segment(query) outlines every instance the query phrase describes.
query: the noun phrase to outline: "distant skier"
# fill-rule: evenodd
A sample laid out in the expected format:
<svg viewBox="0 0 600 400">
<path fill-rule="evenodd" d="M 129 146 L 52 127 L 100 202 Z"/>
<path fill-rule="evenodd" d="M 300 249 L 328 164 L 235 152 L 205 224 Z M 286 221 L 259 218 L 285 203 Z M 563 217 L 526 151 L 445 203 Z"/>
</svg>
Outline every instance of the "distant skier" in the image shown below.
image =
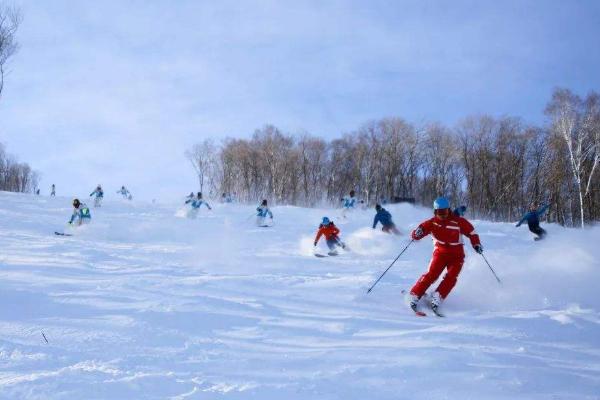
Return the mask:
<svg viewBox="0 0 600 400">
<path fill-rule="evenodd" d="M 202 193 L 198 191 L 196 198 L 192 200 L 188 199 L 185 203 L 186 204 L 190 204 L 192 212 L 197 213 L 200 208 L 203 204 L 210 210 L 212 210 L 211 206 L 205 201 L 203 199 Z"/>
<path fill-rule="evenodd" d="M 52 184 L 51 189 L 51 194 L 49 195 L 53 196 L 56 196 L 55 185 L 56 184 Z"/>
<path fill-rule="evenodd" d="M 269 208 L 268 209 L 267 201 L 268 200 L 264 199 L 259 207 L 256 209 L 258 213 L 256 222 L 258 226 L 264 227 L 268 226 L 265 221 L 268 215 L 272 222 L 273 219 L 273 215 Z"/>
<path fill-rule="evenodd" d="M 103 197 L 103 192 L 102 188 L 100 184 L 98 184 L 96 188 L 90 195 L 90 197 L 95 196 L 94 199 L 94 207 L 101 207 L 101 205 Z"/>
<path fill-rule="evenodd" d="M 68 223 L 72 226 L 74 223 L 78 226 L 89 223 L 91 220 L 91 214 L 89 209 L 85 203 L 81 203 L 77 198 L 73 200 L 73 207 L 74 207 L 72 215 Z"/>
<path fill-rule="evenodd" d="M 389 212 L 379 204 L 376 204 L 375 208 L 376 210 L 376 214 L 374 218 L 373 225 L 373 229 L 375 229 L 378 223 L 382 223 L 382 231 L 388 233 L 393 233 L 396 235 L 400 234 L 400 231 L 396 227 Z"/>
<path fill-rule="evenodd" d="M 467 236 L 476 252 L 480 254 L 484 251 L 480 240 L 473 226 L 464 218 L 452 214 L 448 200 L 442 196 L 433 201 L 434 217 L 421 223 L 411 234 L 412 239 L 418 241 L 431 233 L 434 243 L 434 252 L 427 273 L 423 274 L 410 291 L 411 297 L 410 307 L 417 313 L 418 302 L 430 285 L 434 283 L 446 268 L 447 272 L 431 298 L 431 308 L 437 315 L 439 306 L 448 295 L 457 282 L 457 278 L 463 265 L 465 255 L 461 235 Z"/>
<path fill-rule="evenodd" d="M 326 243 L 329 249 L 329 255 L 337 255 L 337 247 L 341 247 L 345 250 L 346 246 L 339 238 L 340 231 L 338 227 L 327 217 L 323 217 L 321 224 L 319 225 L 317 233 L 314 242 L 314 246 L 316 247 L 321 236 L 325 236 Z"/>
<path fill-rule="evenodd" d="M 342 206 L 345 210 L 350 209 L 354 209 L 357 203 L 357 200 L 355 196 L 355 191 L 351 189 L 348 196 L 344 196 L 341 200 L 342 204 Z"/>
<path fill-rule="evenodd" d="M 224 203 L 232 203 L 232 199 L 231 195 L 226 194 L 228 193 L 223 193 L 221 197 L 221 202 Z"/>
<path fill-rule="evenodd" d="M 122 186 L 121 189 L 116 192 L 117 194 L 121 194 L 123 197 L 123 199 L 130 200 L 132 200 L 132 196 L 130 192 L 124 187 L 126 186 Z"/>
<path fill-rule="evenodd" d="M 538 208 L 538 205 L 535 203 L 531 203 L 529 210 L 516 225 L 518 228 L 523 222 L 527 221 L 528 226 L 530 231 L 536 235 L 535 240 L 540 240 L 544 238 L 547 233 L 544 229 L 540 227 L 540 223 L 539 218 L 545 213 L 549 207 L 549 205 L 544 205 Z"/>
<path fill-rule="evenodd" d="M 456 216 L 462 217 L 465 215 L 467 208 L 467 207 L 463 205 L 458 207 L 453 210 L 453 214 Z"/>
<path fill-rule="evenodd" d="M 342 203 L 342 217 L 346 218 L 347 214 L 355 209 L 357 205 L 358 201 L 356 197 L 355 196 L 355 191 L 351 190 L 348 195 L 340 199 Z"/>
<path fill-rule="evenodd" d="M 40 189 L 36 189 L 35 194 L 39 196 L 40 194 Z"/>
</svg>

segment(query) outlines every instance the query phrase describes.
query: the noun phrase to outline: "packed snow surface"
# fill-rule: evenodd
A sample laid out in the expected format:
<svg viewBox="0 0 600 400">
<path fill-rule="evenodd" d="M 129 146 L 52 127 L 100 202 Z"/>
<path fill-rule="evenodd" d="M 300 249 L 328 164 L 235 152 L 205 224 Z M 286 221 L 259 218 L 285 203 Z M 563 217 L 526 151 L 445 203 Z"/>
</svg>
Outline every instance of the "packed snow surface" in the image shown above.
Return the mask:
<svg viewBox="0 0 600 400">
<path fill-rule="evenodd" d="M 426 269 L 432 248 L 429 238 L 413 244 L 369 295 L 366 290 L 408 242 L 408 231 L 430 215 L 430 210 L 404 205 L 388 207 L 403 235 L 396 237 L 371 229 L 373 210 L 357 210 L 342 219 L 340 210 L 311 209 L 283 206 L 273 207 L 274 223 L 269 229 L 255 226 L 254 207 L 228 204 L 200 210 L 195 219 L 186 218 L 180 206 L 106 200 L 101 209 L 92 209 L 92 224 L 73 230 L 74 236 L 55 236 L 54 231 L 64 231 L 71 212 L 70 199 L 0 193 L 0 399 L 519 399 L 600 399 L 600 322 L 598 286 L 600 282 L 600 228 L 576 230 L 543 223 L 549 234 L 547 240 L 534 242 L 526 226 L 473 220 L 484 246 L 486 256 L 503 282 L 499 286 L 482 258 L 468 246 L 465 264 L 458 283 L 443 306 L 446 318 L 414 316 L 403 294 Z M 336 257 L 315 258 L 312 243 L 318 223 L 325 214 L 335 221 L 351 250 Z"/>
</svg>

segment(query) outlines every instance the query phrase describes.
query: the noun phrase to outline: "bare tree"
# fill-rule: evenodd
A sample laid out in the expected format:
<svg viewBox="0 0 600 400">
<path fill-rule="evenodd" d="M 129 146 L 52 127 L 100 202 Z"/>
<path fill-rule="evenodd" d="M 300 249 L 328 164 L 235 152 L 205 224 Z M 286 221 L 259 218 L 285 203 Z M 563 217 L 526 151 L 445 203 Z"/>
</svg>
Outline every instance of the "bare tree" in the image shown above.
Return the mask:
<svg viewBox="0 0 600 400">
<path fill-rule="evenodd" d="M 17 51 L 19 47 L 18 43 L 16 40 L 16 32 L 22 19 L 22 14 L 18 8 L 11 6 L 7 6 L 0 3 L 0 96 L 4 86 L 4 79 L 6 72 L 6 65 L 9 60 Z"/>
<path fill-rule="evenodd" d="M 318 201 L 322 200 L 322 193 L 321 189 L 324 187 L 326 180 L 326 171 L 325 167 L 327 160 L 327 145 L 324 139 L 312 137 L 305 133 L 298 141 L 299 150 L 300 170 L 300 176 L 302 189 L 304 197 L 304 204 L 314 206 Z"/>
<path fill-rule="evenodd" d="M 197 175 L 200 191 L 203 192 L 206 184 L 209 184 L 212 193 L 216 187 L 215 180 L 216 173 L 217 149 L 214 143 L 211 139 L 206 139 L 199 144 L 195 144 L 192 148 L 186 151 L 185 155 L 192 165 Z"/>
<path fill-rule="evenodd" d="M 297 163 L 298 154 L 294 150 L 295 141 L 293 137 L 282 133 L 279 129 L 271 125 L 267 125 L 263 128 L 255 131 L 252 141 L 259 155 L 259 160 L 264 163 L 262 170 L 266 177 L 267 191 L 268 196 L 275 196 L 276 201 L 282 201 L 292 194 L 296 192 L 295 183 L 295 167 Z"/>
<path fill-rule="evenodd" d="M 584 101 L 567 89 L 555 89 L 551 100 L 546 109 L 546 113 L 552 118 L 552 130 L 563 139 L 566 144 L 570 163 L 570 168 L 574 178 L 578 196 L 581 226 L 585 227 L 585 213 L 584 198 L 589 195 L 594 173 L 600 157 L 600 151 L 598 147 L 600 143 L 600 110 L 598 102 L 598 95 L 592 94 Z"/>
<path fill-rule="evenodd" d="M 456 139 L 452 136 L 451 132 L 439 124 L 431 124 L 425 130 L 425 137 L 422 150 L 424 161 L 422 170 L 423 172 L 423 179 L 421 184 L 422 190 L 422 200 L 426 203 L 431 203 L 433 199 L 440 195 L 448 195 L 457 201 L 460 196 L 460 185 L 462 177 L 462 167 L 460 161 L 460 155 Z"/>
</svg>

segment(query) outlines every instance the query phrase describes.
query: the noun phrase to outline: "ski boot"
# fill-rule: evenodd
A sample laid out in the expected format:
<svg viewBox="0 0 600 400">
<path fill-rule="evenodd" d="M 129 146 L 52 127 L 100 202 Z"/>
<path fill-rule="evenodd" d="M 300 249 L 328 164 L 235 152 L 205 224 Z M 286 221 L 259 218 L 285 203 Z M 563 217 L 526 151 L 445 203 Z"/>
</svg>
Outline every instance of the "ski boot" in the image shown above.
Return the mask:
<svg viewBox="0 0 600 400">
<path fill-rule="evenodd" d="M 418 303 L 420 299 L 420 297 L 413 294 L 411 294 L 411 299 L 409 304 L 412 310 L 416 313 L 418 313 Z"/>
<path fill-rule="evenodd" d="M 431 295 L 430 306 L 431 310 L 439 317 L 443 317 L 443 315 L 439 310 L 439 308 L 443 300 L 440 294 L 436 291 Z"/>
</svg>

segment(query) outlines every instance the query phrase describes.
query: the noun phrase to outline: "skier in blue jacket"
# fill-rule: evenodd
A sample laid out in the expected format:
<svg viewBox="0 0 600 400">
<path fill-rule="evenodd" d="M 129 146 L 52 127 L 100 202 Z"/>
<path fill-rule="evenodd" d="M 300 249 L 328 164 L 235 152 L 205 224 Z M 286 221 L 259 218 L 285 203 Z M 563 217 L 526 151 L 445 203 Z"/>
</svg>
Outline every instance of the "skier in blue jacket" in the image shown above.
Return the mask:
<svg viewBox="0 0 600 400">
<path fill-rule="evenodd" d="M 189 199 L 184 203 L 186 204 L 190 204 L 192 208 L 196 210 L 200 208 L 203 203 L 210 210 L 212 210 L 211 206 L 204 200 L 201 192 L 198 192 L 196 198 L 192 200 L 193 199 Z"/>
<path fill-rule="evenodd" d="M 132 196 L 130 192 L 124 187 L 126 186 L 122 186 L 121 189 L 116 192 L 117 194 L 121 194 L 123 197 L 123 199 L 132 200 Z"/>
<path fill-rule="evenodd" d="M 98 184 L 98 185 L 94 191 L 90 194 L 90 198 L 91 197 L 95 195 L 94 202 L 94 207 L 100 207 L 103 197 L 103 191 L 100 184 Z"/>
<path fill-rule="evenodd" d="M 259 207 L 257 207 L 257 220 L 256 222 L 258 226 L 260 226 L 264 227 L 268 226 L 265 221 L 267 216 L 269 216 L 271 221 L 273 220 L 273 215 L 269 208 L 267 204 L 267 200 L 265 199 L 264 199 Z"/>
<path fill-rule="evenodd" d="M 538 208 L 538 205 L 535 203 L 531 203 L 529 210 L 516 225 L 518 228 L 523 222 L 527 221 L 528 226 L 530 231 L 536 235 L 535 240 L 540 240 L 544 238 L 547 233 L 544 229 L 540 227 L 539 222 L 540 224 L 539 218 L 546 212 L 550 205 L 544 205 Z"/>
<path fill-rule="evenodd" d="M 77 198 L 73 200 L 73 207 L 74 207 L 72 215 L 68 223 L 72 225 L 75 221 L 76 225 L 80 225 L 88 223 L 91 221 L 91 214 L 89 209 L 85 203 L 81 203 Z"/>
<path fill-rule="evenodd" d="M 346 218 L 348 212 L 354 210 L 356 206 L 358 201 L 356 197 L 355 196 L 355 191 L 351 189 L 348 196 L 345 196 L 339 200 L 342 202 L 342 217 Z"/>
<path fill-rule="evenodd" d="M 382 231 L 387 233 L 391 232 L 397 235 L 401 233 L 396 227 L 392 220 L 391 214 L 379 204 L 376 204 L 375 208 L 376 210 L 376 214 L 374 218 L 373 225 L 373 229 L 375 229 L 378 223 L 382 223 Z"/>
<path fill-rule="evenodd" d="M 356 205 L 357 201 L 354 190 L 349 191 L 349 196 L 345 196 L 341 199 L 342 205 L 344 209 L 354 209 Z"/>
</svg>

